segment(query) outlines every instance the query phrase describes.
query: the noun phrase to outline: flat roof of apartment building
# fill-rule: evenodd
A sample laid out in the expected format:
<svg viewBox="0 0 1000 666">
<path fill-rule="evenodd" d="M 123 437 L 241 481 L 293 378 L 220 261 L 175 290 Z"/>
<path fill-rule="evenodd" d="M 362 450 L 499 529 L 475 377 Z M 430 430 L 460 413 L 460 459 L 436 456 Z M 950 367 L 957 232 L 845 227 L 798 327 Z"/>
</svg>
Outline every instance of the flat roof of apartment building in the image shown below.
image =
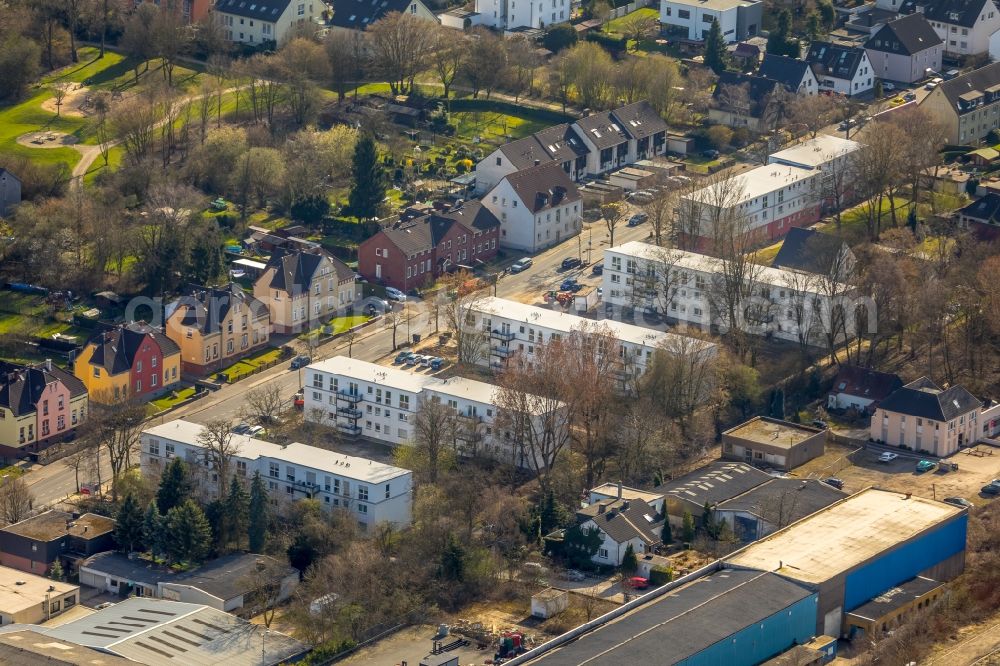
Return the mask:
<svg viewBox="0 0 1000 666">
<path fill-rule="evenodd" d="M 605 253 L 611 252 L 643 260 L 660 262 L 688 270 L 696 271 L 710 275 L 722 274 L 723 264 L 721 259 L 707 255 L 671 248 L 666 248 L 639 241 L 630 241 L 621 245 L 606 249 Z M 848 285 L 842 284 L 834 285 L 827 279 L 805 273 L 766 266 L 757 266 L 755 279 L 757 283 L 804 293 L 827 294 L 843 294 L 852 288 Z"/>
<path fill-rule="evenodd" d="M 710 205 L 722 205 L 727 208 L 739 205 L 816 176 L 816 170 L 783 164 L 769 164 L 760 166 L 723 181 L 713 184 L 684 196 L 682 198 Z"/>
<path fill-rule="evenodd" d="M 347 455 L 296 442 L 285 445 L 281 445 L 244 435 L 232 434 L 232 443 L 238 447 L 237 457 L 253 460 L 263 457 L 303 467 L 331 473 L 358 481 L 375 484 L 410 474 L 409 470 L 363 458 Z M 198 440 L 204 425 L 178 419 L 144 430 L 144 435 L 176 441 L 189 446 L 202 447 Z"/>
<path fill-rule="evenodd" d="M 615 338 L 623 342 L 650 347 L 668 346 L 671 341 L 687 340 L 697 340 L 704 350 L 715 348 L 715 344 L 710 342 L 613 320 L 594 320 L 554 309 L 535 306 L 496 297 L 487 297 L 475 303 L 473 309 L 479 313 L 491 315 L 567 334 L 576 330 L 598 330 L 605 326 Z"/>
<path fill-rule="evenodd" d="M 648 502 L 655 502 L 663 499 L 663 494 L 653 491 L 648 491 L 608 482 L 595 487 L 590 490 L 590 494 L 598 494 L 613 498 L 617 498 L 620 489 L 622 499 Z"/>
<path fill-rule="evenodd" d="M 727 565 L 777 572 L 797 580 L 817 584 L 850 570 L 883 552 L 961 513 L 963 509 L 936 501 L 892 491 L 869 488 L 838 502 L 735 553 L 726 560 Z"/>
<path fill-rule="evenodd" d="M 758 416 L 746 422 L 724 432 L 723 436 L 728 435 L 759 444 L 767 445 L 773 447 L 790 449 L 806 440 L 824 432 L 821 429 L 772 418 Z"/>
<path fill-rule="evenodd" d="M 854 152 L 863 146 L 858 142 L 826 134 L 820 134 L 813 138 L 786 149 L 774 153 L 769 156 L 769 163 L 777 162 L 814 169 L 836 158 Z"/>
</svg>

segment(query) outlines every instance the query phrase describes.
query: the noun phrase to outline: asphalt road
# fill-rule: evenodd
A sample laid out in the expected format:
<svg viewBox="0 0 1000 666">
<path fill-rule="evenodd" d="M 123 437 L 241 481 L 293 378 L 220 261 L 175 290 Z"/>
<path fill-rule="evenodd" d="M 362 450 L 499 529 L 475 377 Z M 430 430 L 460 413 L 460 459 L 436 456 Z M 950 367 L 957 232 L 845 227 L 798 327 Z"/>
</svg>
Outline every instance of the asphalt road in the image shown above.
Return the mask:
<svg viewBox="0 0 1000 666">
<path fill-rule="evenodd" d="M 609 247 L 609 234 L 604 221 L 586 224 L 581 235 L 570 239 L 533 257 L 535 263 L 527 270 L 518 274 L 506 274 L 497 284 L 497 296 L 530 303 L 541 303 L 543 293 L 556 288 L 564 278 L 572 276 L 587 284 L 599 284 L 600 277 L 592 276 L 590 264 L 603 262 L 603 249 Z M 263 385 L 277 385 L 282 397 L 289 401 L 301 385 L 301 370 L 291 371 L 287 361 L 244 381 L 225 386 L 208 397 L 150 421 L 151 425 L 180 418 L 202 423 L 221 418 L 237 420 L 247 392 Z M 35 506 L 49 506 L 76 492 L 75 472 L 62 461 L 56 461 L 44 467 L 37 466 L 25 478 L 35 497 Z M 377 324 L 367 329 L 353 344 L 351 355 L 362 360 L 375 361 L 393 352 L 392 330 Z M 420 313 L 419 303 L 414 303 L 414 313 L 408 325 L 404 323 L 397 330 L 397 344 L 401 344 L 413 333 L 425 335 L 432 330 L 426 314 Z M 651 232 L 649 223 L 629 228 L 624 221 L 615 229 L 615 244 L 648 238 Z M 315 360 L 348 354 L 348 344 L 341 340 L 335 340 L 314 350 Z M 581 268 L 561 271 L 562 260 L 570 257 L 577 257 L 589 263 Z M 87 486 L 96 480 L 96 473 L 83 469 L 80 475 L 80 483 Z M 110 479 L 110 468 L 105 458 L 102 462 L 101 479 Z M 510 252 L 509 257 L 511 263 L 520 256 Z"/>
</svg>

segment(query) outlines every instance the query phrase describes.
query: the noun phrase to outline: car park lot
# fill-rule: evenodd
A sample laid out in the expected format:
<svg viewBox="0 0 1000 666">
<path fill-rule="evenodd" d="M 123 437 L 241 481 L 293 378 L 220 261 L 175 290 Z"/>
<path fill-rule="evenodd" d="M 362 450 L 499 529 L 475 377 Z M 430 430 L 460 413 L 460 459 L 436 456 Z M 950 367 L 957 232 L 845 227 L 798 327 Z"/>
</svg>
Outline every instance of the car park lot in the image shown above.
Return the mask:
<svg viewBox="0 0 1000 666">
<path fill-rule="evenodd" d="M 919 496 L 941 500 L 947 497 L 962 497 L 977 505 L 997 500 L 980 492 L 981 488 L 995 478 L 1000 478 L 1000 450 L 984 445 L 962 451 L 942 461 L 932 469 L 922 473 L 917 471 L 917 465 L 924 458 L 899 450 L 899 456 L 890 462 L 878 461 L 885 448 L 855 449 L 828 442 L 825 454 L 794 470 L 793 476 L 822 479 L 833 477 L 843 480 L 845 492 L 853 493 L 872 486 L 903 492 L 911 492 Z M 958 470 L 951 471 L 951 464 L 958 464 Z"/>
</svg>

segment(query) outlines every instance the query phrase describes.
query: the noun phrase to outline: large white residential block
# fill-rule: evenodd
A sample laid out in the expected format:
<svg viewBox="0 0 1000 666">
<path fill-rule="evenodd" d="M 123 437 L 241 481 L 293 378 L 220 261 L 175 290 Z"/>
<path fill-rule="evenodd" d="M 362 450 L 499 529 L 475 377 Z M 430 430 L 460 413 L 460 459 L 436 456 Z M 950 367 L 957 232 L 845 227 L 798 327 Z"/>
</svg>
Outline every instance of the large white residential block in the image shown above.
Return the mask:
<svg viewBox="0 0 1000 666">
<path fill-rule="evenodd" d="M 479 15 L 481 24 L 506 32 L 522 28 L 543 29 L 556 24 L 568 21 L 571 17 L 571 4 L 569 0 L 475 0 L 475 10 Z"/>
<path fill-rule="evenodd" d="M 821 174 L 813 169 L 781 164 L 770 164 L 753 169 L 682 196 L 678 206 L 678 241 L 682 246 L 712 252 L 712 231 L 716 224 L 728 224 L 727 220 L 736 220 L 754 240 L 761 243 L 778 239 L 794 227 L 809 225 L 819 220 L 824 195 Z"/>
<path fill-rule="evenodd" d="M 233 433 L 231 441 L 238 449 L 231 461 L 231 472 L 248 483 L 258 471 L 270 491 L 273 503 L 307 498 L 316 499 L 326 508 L 341 508 L 352 512 L 362 529 L 385 521 L 402 527 L 411 523 L 412 471 L 363 458 L 345 455 L 299 443 L 281 445 Z M 217 482 L 216 471 L 205 455 L 205 447 L 199 440 L 204 426 L 183 420 L 175 420 L 147 429 L 142 433 L 140 462 L 143 475 L 160 474 L 173 457 L 179 457 L 204 477 L 204 483 L 211 487 Z"/>
<path fill-rule="evenodd" d="M 688 351 L 695 350 L 712 355 L 716 354 L 716 346 L 711 342 L 608 319 L 597 321 L 554 309 L 534 306 L 495 297 L 487 297 L 473 304 L 468 324 L 481 329 L 488 338 L 489 352 L 481 356 L 481 363 L 496 369 L 504 367 L 508 359 L 516 354 L 523 354 L 530 360 L 536 353 L 536 347 L 567 337 L 575 331 L 592 332 L 605 329 L 620 342 L 616 353 L 623 363 L 618 371 L 623 382 L 642 374 L 658 349 L 669 353 L 672 349 Z"/>
<path fill-rule="evenodd" d="M 503 248 L 532 253 L 538 252 L 580 233 L 582 229 L 582 198 L 576 186 L 556 163 L 550 162 L 507 174 L 482 199 L 482 203 L 500 222 L 500 244 Z"/>
<path fill-rule="evenodd" d="M 660 5 L 660 20 L 666 33 L 697 41 L 704 40 L 710 30 L 713 20 L 718 21 L 725 42 L 735 42 L 757 35 L 762 26 L 764 3 L 757 0 L 663 0 Z"/>
<path fill-rule="evenodd" d="M 531 456 L 512 435 L 496 424 L 499 412 L 495 396 L 497 389 L 494 385 L 460 377 L 442 379 L 394 367 L 389 367 L 341 356 L 308 365 L 305 371 L 304 410 L 306 420 L 335 428 L 349 436 L 361 436 L 395 446 L 413 444 L 418 438 L 417 413 L 426 401 L 441 402 L 454 410 L 454 451 L 462 457 L 487 457 L 522 468 L 533 468 Z"/>
<path fill-rule="evenodd" d="M 726 332 L 728 325 L 724 312 L 724 260 L 710 256 L 633 241 L 604 251 L 603 289 L 605 301 L 614 305 L 656 311 L 678 322 Z M 747 331 L 797 342 L 823 345 L 828 327 L 830 314 L 840 299 L 849 298 L 853 292 L 850 287 L 824 276 L 755 265 L 748 272 L 747 283 L 751 290 L 740 309 Z"/>
</svg>

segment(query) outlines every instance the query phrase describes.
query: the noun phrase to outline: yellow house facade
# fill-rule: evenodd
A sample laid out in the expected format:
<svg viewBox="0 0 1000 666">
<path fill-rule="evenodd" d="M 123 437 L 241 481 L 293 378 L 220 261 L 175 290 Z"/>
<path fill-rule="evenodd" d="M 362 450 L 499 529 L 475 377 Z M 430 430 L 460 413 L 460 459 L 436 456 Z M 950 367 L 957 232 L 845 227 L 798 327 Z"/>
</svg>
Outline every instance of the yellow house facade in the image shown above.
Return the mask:
<svg viewBox="0 0 1000 666">
<path fill-rule="evenodd" d="M 74 362 L 74 375 L 86 386 L 93 402 L 112 403 L 128 399 L 149 399 L 169 390 L 179 383 L 181 378 L 181 359 L 180 348 L 164 334 L 142 322 L 132 322 L 98 334 L 89 340 Z"/>
<path fill-rule="evenodd" d="M 168 307 L 166 334 L 180 349 L 182 371 L 199 376 L 232 364 L 241 358 L 268 346 L 270 339 L 270 315 L 266 305 L 244 291 L 238 284 L 232 283 L 221 288 L 197 287 Z"/>
</svg>

